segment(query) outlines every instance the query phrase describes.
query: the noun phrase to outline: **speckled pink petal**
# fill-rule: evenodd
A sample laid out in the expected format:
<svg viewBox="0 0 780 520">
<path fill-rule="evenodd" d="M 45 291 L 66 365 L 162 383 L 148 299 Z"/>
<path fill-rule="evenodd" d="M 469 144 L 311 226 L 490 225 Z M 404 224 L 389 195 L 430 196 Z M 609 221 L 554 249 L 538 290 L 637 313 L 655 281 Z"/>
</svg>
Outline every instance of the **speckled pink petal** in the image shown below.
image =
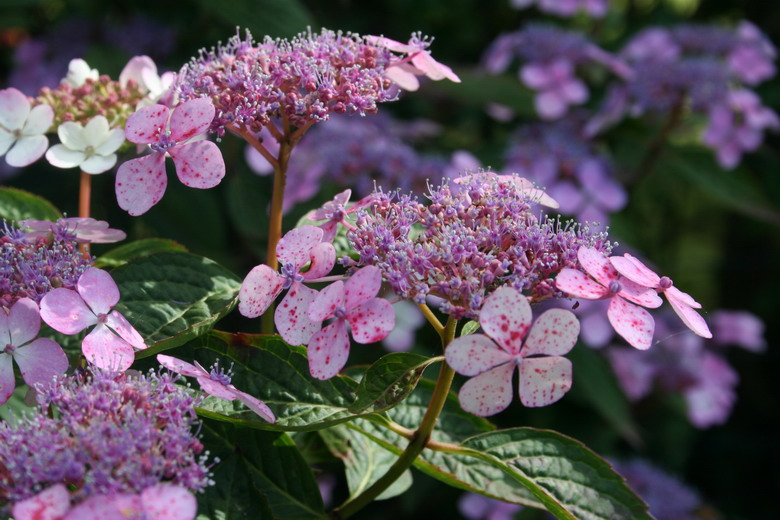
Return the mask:
<svg viewBox="0 0 780 520">
<path fill-rule="evenodd" d="M 282 264 L 292 264 L 298 267 L 302 266 L 309 262 L 312 249 L 320 243 L 324 232 L 318 227 L 309 225 L 305 225 L 291 230 L 284 235 L 279 241 L 276 248 L 277 257 Z"/>
<path fill-rule="evenodd" d="M 107 272 L 98 268 L 90 267 L 81 275 L 77 283 L 77 287 L 78 293 L 96 315 L 102 314 L 106 314 L 118 303 L 120 296 L 118 288 L 111 275 Z"/>
<path fill-rule="evenodd" d="M 310 320 L 317 322 L 321 322 L 333 316 L 336 309 L 340 306 L 345 306 L 345 297 L 344 282 L 340 281 L 336 281 L 326 287 L 317 295 L 315 299 L 310 305 L 307 314 Z"/>
<path fill-rule="evenodd" d="M 164 194 L 167 186 L 167 180 L 164 153 L 154 153 L 149 155 L 124 162 L 117 170 L 115 185 L 115 189 L 119 206 L 133 216 L 138 216 L 146 212 L 160 201 Z"/>
<path fill-rule="evenodd" d="M 621 336 L 632 346 L 643 351 L 651 347 L 654 330 L 654 321 L 649 312 L 638 306 L 629 303 L 619 296 L 614 296 L 611 301 L 607 312 L 610 323 L 617 333 Z"/>
<path fill-rule="evenodd" d="M 207 377 L 208 373 L 204 370 L 192 364 L 177 358 L 168 355 L 158 354 L 157 357 L 157 361 L 163 366 L 169 370 L 188 377 Z"/>
<path fill-rule="evenodd" d="M 201 388 L 206 394 L 229 401 L 235 400 L 238 397 L 231 390 L 229 387 L 222 383 L 214 380 L 210 378 L 210 375 L 202 376 L 196 378 Z"/>
<path fill-rule="evenodd" d="M 140 350 L 146 349 L 147 347 L 142 337 L 138 332 L 127 320 L 123 315 L 116 311 L 112 311 L 108 316 L 107 325 L 123 339 L 134 348 Z"/>
<path fill-rule="evenodd" d="M 158 484 L 145 489 L 141 494 L 141 499 L 146 520 L 193 520 L 197 513 L 197 502 L 195 496 L 185 488 L 181 486 L 170 484 Z"/>
<path fill-rule="evenodd" d="M 0 308 L 0 342 L 9 343 L 17 347 L 19 347 L 27 343 L 37 336 L 40 330 L 40 320 L 39 307 L 34 301 L 28 298 L 21 298 L 11 307 L 10 312 L 7 316 Z"/>
<path fill-rule="evenodd" d="M 609 287 L 610 282 L 618 278 L 618 274 L 606 256 L 597 250 L 589 247 L 581 246 L 578 250 L 578 259 L 584 270 L 597 281 L 606 287 Z"/>
<path fill-rule="evenodd" d="M 92 312 L 79 294 L 75 291 L 63 288 L 57 288 L 47 293 L 41 301 L 40 312 L 41 318 L 52 328 L 64 334 L 76 334 L 89 326 L 97 323 L 97 318 Z"/>
<path fill-rule="evenodd" d="M 676 294 L 667 290 L 665 293 L 672 308 L 685 325 L 698 335 L 705 338 L 713 338 L 712 334 L 706 322 L 703 317 L 683 300 L 676 297 Z"/>
<path fill-rule="evenodd" d="M 667 299 L 672 298 L 683 304 L 696 309 L 701 309 L 701 304 L 694 300 L 688 293 L 684 293 L 674 286 L 671 286 L 663 292 L 667 295 Z"/>
<path fill-rule="evenodd" d="M 572 363 L 566 358 L 555 356 L 550 357 L 524 358 L 520 364 L 519 396 L 523 405 L 527 407 L 537 407 L 546 406 L 555 402 L 562 398 L 572 385 Z"/>
<path fill-rule="evenodd" d="M 547 310 L 539 316 L 531 327 L 521 354 L 524 358 L 536 354 L 540 354 L 560 356 L 568 353 L 576 343 L 580 329 L 580 324 L 576 316 L 568 310 L 555 308 Z"/>
<path fill-rule="evenodd" d="M 237 398 L 255 413 L 268 422 L 273 424 L 275 421 L 275 416 L 268 406 L 260 400 L 231 386 L 230 388 Z"/>
<path fill-rule="evenodd" d="M 318 226 L 323 232 L 323 242 L 332 242 L 336 235 L 338 231 L 338 227 L 340 222 L 336 220 L 330 220 Z"/>
<path fill-rule="evenodd" d="M 302 274 L 304 280 L 311 280 L 328 275 L 334 267 L 336 259 L 336 251 L 332 244 L 328 242 L 321 242 L 311 249 L 310 254 L 311 264 L 308 270 Z"/>
<path fill-rule="evenodd" d="M 161 133 L 164 133 L 167 125 L 169 114 L 169 110 L 167 106 L 156 104 L 147 107 L 143 107 L 128 117 L 125 129 L 125 138 L 129 141 L 138 144 L 148 144 L 157 142 Z"/>
<path fill-rule="evenodd" d="M 20 369 L 21 374 L 27 386 L 32 386 L 38 383 L 49 383 L 53 377 L 63 374 L 69 366 L 67 357 L 60 346 L 54 341 L 48 338 L 39 338 L 17 349 L 13 357 Z"/>
<path fill-rule="evenodd" d="M 308 217 L 309 220 L 316 221 L 321 221 L 330 218 L 328 214 L 332 211 L 334 206 L 345 206 L 348 202 L 351 196 L 351 190 L 347 189 L 334 196 L 334 197 L 331 201 L 327 202 L 321 207 L 311 213 Z"/>
<path fill-rule="evenodd" d="M 474 376 L 512 360 L 512 355 L 501 348 L 490 338 L 481 334 L 473 334 L 457 338 L 448 345 L 445 351 L 446 362 L 458 373 L 467 376 Z"/>
<path fill-rule="evenodd" d="M 512 376 L 516 365 L 512 362 L 503 364 L 466 381 L 459 391 L 459 400 L 462 408 L 466 411 L 482 417 L 490 416 L 505 410 L 512 401 Z"/>
<path fill-rule="evenodd" d="M 412 56 L 411 62 L 429 78 L 436 81 L 446 79 L 457 83 L 461 82 L 460 78 L 455 74 L 449 66 L 440 63 L 433 58 L 429 52 L 425 51 L 421 51 Z"/>
<path fill-rule="evenodd" d="M 354 273 L 345 283 L 345 305 L 347 312 L 367 302 L 376 296 L 381 288 L 382 278 L 381 272 L 379 268 L 375 266 L 368 266 L 362 268 Z"/>
<path fill-rule="evenodd" d="M 395 314 L 392 306 L 389 301 L 379 298 L 375 298 L 349 311 L 347 317 L 352 329 L 352 337 L 357 343 L 364 344 L 372 343 L 383 340 L 391 332 L 395 325 Z"/>
<path fill-rule="evenodd" d="M 13 361 L 12 357 L 4 352 L 0 352 L 0 404 L 5 404 L 14 392 L 16 382 L 13 369 Z"/>
<path fill-rule="evenodd" d="M 337 374 L 345 365 L 349 355 L 350 345 L 346 320 L 338 319 L 313 335 L 308 346 L 308 352 L 310 372 L 313 377 L 322 380 L 330 379 Z"/>
<path fill-rule="evenodd" d="M 369 35 L 365 37 L 367 42 L 372 45 L 385 48 L 394 52 L 401 53 L 410 53 L 416 51 L 417 48 L 385 37 L 379 36 Z"/>
<path fill-rule="evenodd" d="M 304 345 L 308 343 L 312 335 L 321 329 L 321 321 L 311 320 L 307 313 L 310 305 L 316 299 L 318 292 L 299 283 L 293 283 L 290 289 L 275 310 L 275 323 L 278 331 L 286 343 L 293 345 Z"/>
<path fill-rule="evenodd" d="M 626 278 L 620 277 L 618 280 L 622 288 L 618 293 L 618 295 L 633 303 L 649 308 L 656 308 L 662 306 L 662 300 L 655 290 L 633 282 Z"/>
<path fill-rule="evenodd" d="M 179 180 L 188 187 L 200 189 L 208 189 L 217 186 L 225 175 L 225 167 L 224 160 L 218 146 L 210 141 L 203 140 L 173 147 L 167 151 L 173 160 Z"/>
<path fill-rule="evenodd" d="M 420 83 L 416 74 L 411 70 L 416 70 L 405 64 L 396 64 L 390 66 L 385 69 L 384 76 L 400 87 L 401 89 L 412 92 L 419 90 Z"/>
<path fill-rule="evenodd" d="M 485 333 L 493 339 L 509 353 L 515 355 L 519 353 L 522 345 L 522 341 L 531 325 L 532 316 L 531 309 L 526 297 L 516 290 L 508 287 L 501 287 L 487 297 L 480 312 L 479 321 Z"/>
<path fill-rule="evenodd" d="M 99 495 L 88 498 L 73 508 L 68 513 L 62 520 L 126 520 L 131 517 L 125 515 L 120 506 L 126 509 L 130 509 L 130 513 L 141 512 L 142 508 L 139 497 L 132 495 L 116 495 L 112 496 L 104 495 Z"/>
<path fill-rule="evenodd" d="M 576 269 L 568 268 L 563 268 L 555 279 L 555 284 L 557 288 L 571 297 L 580 298 L 591 300 L 596 300 L 604 298 L 608 293 L 608 289 L 602 285 L 588 277 L 587 275 Z"/>
<path fill-rule="evenodd" d="M 84 339 L 82 343 L 82 351 L 87 360 L 99 368 L 110 371 L 119 372 L 124 372 L 131 366 L 134 360 L 134 349 L 126 342 L 113 333 L 108 327 L 102 324 L 98 324 Z"/>
<path fill-rule="evenodd" d="M 215 115 L 215 108 L 210 98 L 196 98 L 181 104 L 175 108 L 171 116 L 170 125 L 171 137 L 178 142 L 182 142 L 201 134 L 207 131 Z"/>
<path fill-rule="evenodd" d="M 12 513 L 15 520 L 61 520 L 70 508 L 70 496 L 64 484 L 56 484 L 27 499 L 16 503 L 13 507 Z"/>
<path fill-rule="evenodd" d="M 239 311 L 243 316 L 251 318 L 257 317 L 263 314 L 282 290 L 284 282 L 284 278 L 279 275 L 267 265 L 262 264 L 253 268 L 247 275 L 243 281 L 239 291 Z"/>
<path fill-rule="evenodd" d="M 609 258 L 614 268 L 624 277 L 636 283 L 645 287 L 654 288 L 658 287 L 660 281 L 660 277 L 643 263 L 631 255 L 627 253 L 622 256 L 624 257 L 614 256 Z"/>
</svg>

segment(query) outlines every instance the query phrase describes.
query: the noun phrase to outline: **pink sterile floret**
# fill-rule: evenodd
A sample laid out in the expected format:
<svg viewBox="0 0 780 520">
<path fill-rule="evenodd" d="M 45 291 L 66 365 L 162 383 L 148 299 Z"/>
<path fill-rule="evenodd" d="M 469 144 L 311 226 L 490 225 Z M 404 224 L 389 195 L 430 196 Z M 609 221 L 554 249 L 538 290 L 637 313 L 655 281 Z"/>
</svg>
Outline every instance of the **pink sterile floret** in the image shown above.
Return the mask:
<svg viewBox="0 0 780 520">
<path fill-rule="evenodd" d="M 389 64 L 384 74 L 389 79 L 395 83 L 401 88 L 408 91 L 416 91 L 419 87 L 419 81 L 416 76 L 426 76 L 435 81 L 446 79 L 457 83 L 461 82 L 460 78 L 453 72 L 451 68 L 435 60 L 427 49 L 427 43 L 414 36 L 407 45 L 385 37 L 367 36 L 369 43 L 382 47 L 394 52 L 406 54 L 405 58 Z"/>
<path fill-rule="evenodd" d="M 172 113 L 168 107 L 158 104 L 141 108 L 129 117 L 125 129 L 125 139 L 137 144 L 149 144 L 154 153 L 125 162 L 118 168 L 115 187 L 119 206 L 135 216 L 144 213 L 161 200 L 167 185 L 165 162 L 166 153 L 173 159 L 178 179 L 188 187 L 206 189 L 217 186 L 225 174 L 225 165 L 220 151 L 215 143 L 204 140 L 189 141 L 205 133 L 208 129 L 215 115 L 213 103 L 208 98 L 199 98 L 182 103 Z"/>
<path fill-rule="evenodd" d="M 243 280 L 239 293 L 239 311 L 242 315 L 252 318 L 262 315 L 285 288 L 290 290 L 275 311 L 275 322 L 281 336 L 288 344 L 299 345 L 307 343 L 311 337 L 320 327 L 320 321 L 311 321 L 305 313 L 318 292 L 303 285 L 303 281 L 314 281 L 328 274 L 334 266 L 336 254 L 333 245 L 328 242 L 322 242 L 323 230 L 314 226 L 306 225 L 289 231 L 279 241 L 276 251 L 281 268 L 281 274 L 263 264 L 254 267 Z M 300 271 L 307 264 L 311 264 L 306 272 Z"/>
<path fill-rule="evenodd" d="M 28 230 L 25 234 L 28 239 L 34 239 L 55 232 L 60 228 L 64 228 L 63 231 L 74 236 L 76 241 L 80 243 L 112 243 L 126 239 L 126 233 L 120 230 L 109 228 L 108 222 L 86 217 L 70 217 L 68 218 L 61 218 L 56 222 L 41 220 L 27 219 L 18 221 L 19 226 Z"/>
<path fill-rule="evenodd" d="M 472 377 L 460 388 L 459 397 L 462 409 L 480 416 L 490 416 L 506 409 L 512 400 L 512 378 L 516 366 L 519 370 L 519 398 L 526 407 L 542 407 L 558 401 L 572 386 L 572 366 L 570 361 L 562 356 L 570 351 L 576 342 L 580 328 L 579 321 L 569 310 L 551 309 L 542 313 L 531 328 L 532 312 L 526 297 L 513 288 L 501 287 L 486 298 L 479 316 L 479 322 L 486 334 L 472 334 L 455 339 L 445 350 L 446 362 L 458 373 Z"/>
<path fill-rule="evenodd" d="M 700 309 L 701 305 L 688 294 L 681 291 L 674 286 L 672 280 L 667 277 L 660 277 L 637 258 L 627 253 L 622 257 L 610 257 L 611 264 L 622 276 L 641 286 L 656 290 L 664 293 L 672 308 L 686 326 L 699 336 L 706 338 L 712 338 L 712 334 L 703 317 L 693 309 Z"/>
<path fill-rule="evenodd" d="M 595 249 L 583 246 L 578 249 L 578 260 L 587 274 L 575 269 L 563 268 L 556 278 L 556 287 L 572 297 L 593 300 L 611 298 L 607 314 L 612 327 L 631 345 L 643 351 L 651 346 L 655 323 L 649 312 L 629 302 L 650 308 L 657 308 L 663 303 L 654 290 L 636 283 L 618 273 L 607 258 L 600 252 Z"/>
<path fill-rule="evenodd" d="M 82 351 L 87 360 L 99 368 L 106 370 L 123 372 L 129 368 L 134 360 L 134 349 L 141 350 L 147 348 L 142 337 L 123 315 L 112 309 L 119 301 L 120 295 L 117 285 L 107 272 L 90 266 L 79 278 L 76 291 L 59 287 L 47 293 L 41 301 L 41 317 L 50 326 L 61 333 L 70 335 L 78 333 L 92 325 L 96 325 L 82 342 Z"/>
<path fill-rule="evenodd" d="M 312 321 L 321 322 L 331 318 L 335 318 L 333 322 L 314 334 L 308 344 L 310 372 L 314 377 L 323 380 L 333 377 L 344 367 L 349 354 L 350 344 L 347 325 L 350 324 L 352 336 L 357 343 L 364 344 L 380 341 L 388 335 L 395 325 L 395 315 L 391 304 L 386 300 L 376 297 L 381 287 L 382 279 L 381 272 L 377 266 L 368 266 L 359 270 L 345 282 L 337 281 L 321 291 L 309 306 L 308 316 Z"/>
<path fill-rule="evenodd" d="M 33 386 L 37 383 L 47 383 L 54 377 L 64 373 L 68 367 L 68 360 L 61 347 L 53 340 L 46 338 L 36 338 L 40 330 L 40 317 L 38 305 L 30 298 L 20 298 L 10 309 L 8 314 L 0 307 L 0 404 L 5 403 L 13 393 L 15 386 L 15 380 L 12 361 L 16 361 L 26 385 Z"/>
<path fill-rule="evenodd" d="M 216 365 L 209 372 L 198 363 L 192 364 L 171 356 L 159 354 L 156 358 L 161 365 L 172 371 L 188 377 L 195 377 L 205 393 L 229 401 L 237 399 L 243 403 L 259 416 L 270 423 L 275 423 L 275 416 L 268 406 L 258 399 L 235 388 L 230 382 L 230 373 L 219 369 Z"/>
<path fill-rule="evenodd" d="M 541 205 L 555 209 L 559 208 L 559 203 L 542 189 L 536 187 L 533 182 L 525 178 L 515 174 L 506 174 L 502 175 L 491 172 L 482 172 L 478 175 L 486 175 L 490 174 L 500 183 L 510 183 L 516 187 L 520 192 L 527 196 L 529 201 L 537 203 Z M 453 179 L 453 183 L 462 184 L 469 182 L 475 175 L 467 175 Z"/>
<path fill-rule="evenodd" d="M 346 207 L 351 195 L 351 190 L 348 189 L 335 196 L 332 200 L 327 202 L 320 208 L 312 212 L 307 218 L 312 221 L 327 221 L 318 226 L 324 232 L 322 241 L 332 242 L 338 230 L 338 225 L 341 224 L 350 229 L 355 229 L 344 219 L 348 215 L 356 213 L 360 210 L 369 207 L 375 199 L 375 194 L 370 194 L 349 207 Z"/>
</svg>

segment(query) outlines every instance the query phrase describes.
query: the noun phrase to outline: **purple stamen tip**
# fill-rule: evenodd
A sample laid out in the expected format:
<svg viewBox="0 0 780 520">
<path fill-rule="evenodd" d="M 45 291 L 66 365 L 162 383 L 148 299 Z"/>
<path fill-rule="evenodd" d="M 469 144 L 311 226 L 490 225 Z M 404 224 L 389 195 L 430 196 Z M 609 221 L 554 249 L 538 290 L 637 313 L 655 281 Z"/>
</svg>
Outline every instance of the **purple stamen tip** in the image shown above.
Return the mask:
<svg viewBox="0 0 780 520">
<path fill-rule="evenodd" d="M 334 311 L 334 316 L 337 318 L 341 319 L 345 318 L 346 314 L 346 310 L 344 306 L 338 306 Z"/>
<path fill-rule="evenodd" d="M 616 280 L 614 280 L 610 282 L 608 289 L 609 289 L 609 293 L 612 295 L 619 293 L 622 289 L 622 285 Z"/>
<path fill-rule="evenodd" d="M 15 352 L 16 348 L 15 346 L 11 344 L 7 344 L 4 349 L 3 351 L 7 354 L 11 355 Z"/>
<path fill-rule="evenodd" d="M 673 284 L 672 280 L 668 277 L 664 276 L 660 278 L 659 285 L 662 289 L 666 289 L 670 288 Z"/>
</svg>

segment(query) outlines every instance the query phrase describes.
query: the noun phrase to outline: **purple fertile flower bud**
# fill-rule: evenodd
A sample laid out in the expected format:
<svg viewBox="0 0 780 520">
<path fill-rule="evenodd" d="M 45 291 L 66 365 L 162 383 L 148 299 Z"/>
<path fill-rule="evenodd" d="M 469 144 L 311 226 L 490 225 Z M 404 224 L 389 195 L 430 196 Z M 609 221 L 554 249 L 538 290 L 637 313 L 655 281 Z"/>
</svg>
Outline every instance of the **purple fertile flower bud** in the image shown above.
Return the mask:
<svg viewBox="0 0 780 520">
<path fill-rule="evenodd" d="M 713 323 L 715 331 L 713 335 L 716 342 L 723 345 L 736 345 L 753 352 L 760 353 L 766 351 L 767 343 L 764 337 L 765 325 L 758 317 L 751 313 L 744 311 L 724 311 L 713 312 Z"/>
<path fill-rule="evenodd" d="M 654 517 L 672 520 L 695 520 L 700 517 L 695 511 L 703 504 L 698 495 L 680 480 L 666 473 L 660 469 L 641 459 L 635 459 L 628 461 L 612 461 L 613 465 L 618 472 L 625 477 L 629 485 L 649 506 L 650 511 Z"/>
</svg>

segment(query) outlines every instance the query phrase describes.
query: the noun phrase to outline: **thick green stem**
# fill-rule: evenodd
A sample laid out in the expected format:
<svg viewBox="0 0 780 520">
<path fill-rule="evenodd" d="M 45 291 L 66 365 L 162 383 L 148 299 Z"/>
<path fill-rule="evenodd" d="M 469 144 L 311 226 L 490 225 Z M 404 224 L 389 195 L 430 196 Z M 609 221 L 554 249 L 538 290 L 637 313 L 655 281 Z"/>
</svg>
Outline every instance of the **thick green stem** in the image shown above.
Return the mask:
<svg viewBox="0 0 780 520">
<path fill-rule="evenodd" d="M 430 402 L 418 429 L 413 434 L 410 442 L 397 460 L 383 476 L 362 493 L 338 507 L 331 514 L 332 519 L 345 519 L 351 516 L 371 502 L 398 479 L 413 463 L 429 442 L 432 432 L 444 406 L 454 377 L 454 370 L 444 361 Z M 446 349 L 447 345 L 454 339 L 457 321 L 450 316 L 446 325 L 440 332 L 443 348 Z"/>
</svg>

